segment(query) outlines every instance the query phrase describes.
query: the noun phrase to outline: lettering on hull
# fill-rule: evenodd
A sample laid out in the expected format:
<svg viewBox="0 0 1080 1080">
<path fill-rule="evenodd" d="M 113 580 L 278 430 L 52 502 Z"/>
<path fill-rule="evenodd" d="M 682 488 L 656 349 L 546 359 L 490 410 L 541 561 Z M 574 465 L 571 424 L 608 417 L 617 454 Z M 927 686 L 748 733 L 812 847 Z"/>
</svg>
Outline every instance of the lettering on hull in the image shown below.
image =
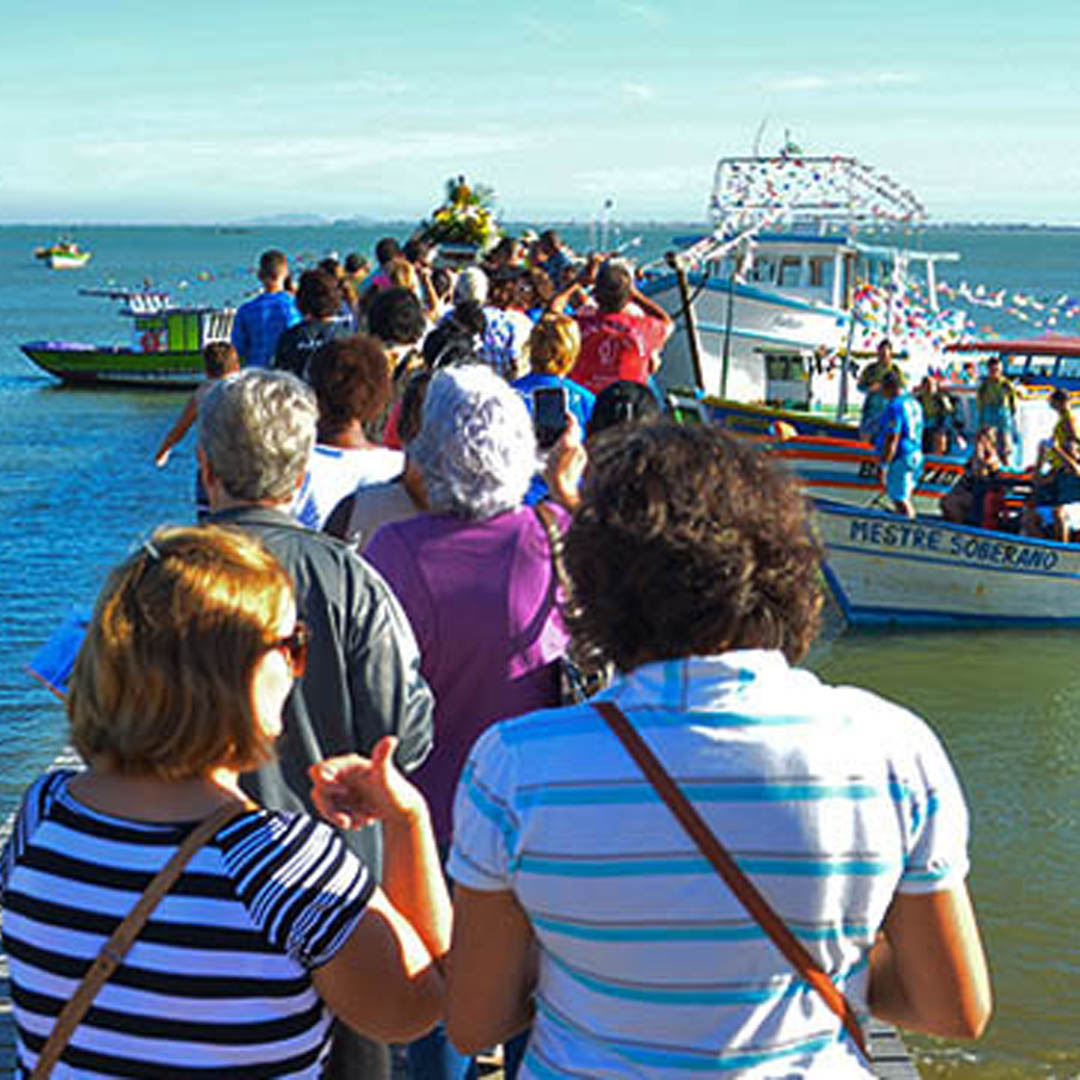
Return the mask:
<svg viewBox="0 0 1080 1080">
<path fill-rule="evenodd" d="M 850 542 L 893 550 L 924 551 L 974 563 L 1024 570 L 1053 570 L 1059 562 L 1059 553 L 1053 550 L 1025 544 L 1010 538 L 996 539 L 958 534 L 937 527 L 906 521 L 856 520 L 850 522 L 849 536 Z"/>
</svg>

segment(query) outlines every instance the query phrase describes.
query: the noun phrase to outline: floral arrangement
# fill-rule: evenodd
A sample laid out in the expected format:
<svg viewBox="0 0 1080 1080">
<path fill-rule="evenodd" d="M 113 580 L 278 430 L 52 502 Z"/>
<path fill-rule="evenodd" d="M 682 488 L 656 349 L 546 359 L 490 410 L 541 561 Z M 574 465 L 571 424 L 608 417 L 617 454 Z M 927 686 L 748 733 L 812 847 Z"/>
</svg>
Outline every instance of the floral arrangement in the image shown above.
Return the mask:
<svg viewBox="0 0 1080 1080">
<path fill-rule="evenodd" d="M 470 186 L 463 175 L 446 181 L 446 201 L 433 212 L 431 219 L 422 223 L 420 236 L 433 243 L 465 244 L 473 245 L 483 251 L 494 243 L 501 234 L 493 206 L 495 195 L 493 189 L 479 184 Z"/>
</svg>

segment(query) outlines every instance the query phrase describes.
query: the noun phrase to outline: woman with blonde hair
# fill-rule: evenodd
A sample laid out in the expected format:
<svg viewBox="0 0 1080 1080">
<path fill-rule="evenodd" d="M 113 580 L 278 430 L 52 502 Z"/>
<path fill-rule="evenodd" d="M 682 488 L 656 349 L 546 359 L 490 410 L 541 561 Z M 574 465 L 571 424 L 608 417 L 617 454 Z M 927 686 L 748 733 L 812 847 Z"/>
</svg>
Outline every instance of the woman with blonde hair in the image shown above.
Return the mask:
<svg viewBox="0 0 1080 1080">
<path fill-rule="evenodd" d="M 537 321 L 529 340 L 530 374 L 516 380 L 512 384 L 524 398 L 535 417 L 536 390 L 562 389 L 565 393 L 567 413 L 575 418 L 581 433 L 585 433 L 595 402 L 596 395 L 567 376 L 577 359 L 581 343 L 580 332 L 575 318 L 560 314 L 545 314 Z"/>
<path fill-rule="evenodd" d="M 265 811 L 245 800 L 237 776 L 267 760 L 281 731 L 282 707 L 306 661 L 307 632 L 297 617 L 293 586 L 282 566 L 253 538 L 213 526 L 160 530 L 108 578 L 72 674 L 67 704 L 72 741 L 88 768 L 46 773 L 27 790 L 0 867 L 4 946 L 9 958 L 21 1074 L 47 1065 L 56 1045 L 64 1075 L 264 1075 L 319 1078 L 328 1052 L 332 1014 L 373 1039 L 405 1040 L 430 1029 L 441 1011 L 443 981 L 436 965 L 448 946 L 449 910 L 425 805 L 390 762 L 395 740 L 385 739 L 349 774 L 364 806 L 359 815 L 336 815 L 338 825 L 382 819 L 386 853 L 383 890 L 332 829 L 300 814 Z M 88 973 L 114 953 L 112 937 L 167 862 L 201 830 L 207 833 L 65 1039 L 66 1006 Z"/>
</svg>

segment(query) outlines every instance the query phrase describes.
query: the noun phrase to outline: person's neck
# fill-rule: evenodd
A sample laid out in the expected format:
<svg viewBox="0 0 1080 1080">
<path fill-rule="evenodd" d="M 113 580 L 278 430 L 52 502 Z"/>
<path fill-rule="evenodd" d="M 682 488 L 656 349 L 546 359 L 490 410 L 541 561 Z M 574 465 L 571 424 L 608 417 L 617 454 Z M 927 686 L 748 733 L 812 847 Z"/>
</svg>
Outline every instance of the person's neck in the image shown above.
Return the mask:
<svg viewBox="0 0 1080 1080">
<path fill-rule="evenodd" d="M 284 281 L 264 281 L 263 284 L 264 292 L 269 293 L 278 293 L 284 291 Z"/>
<path fill-rule="evenodd" d="M 240 508 L 274 509 L 287 514 L 292 506 L 292 498 L 281 500 L 254 500 L 236 499 L 224 492 L 218 494 L 211 493 L 210 500 L 211 511 L 215 512 Z"/>
<path fill-rule="evenodd" d="M 69 786 L 70 793 L 80 802 L 98 812 L 137 820 L 166 823 L 201 820 L 228 803 L 248 801 L 239 787 L 238 774 L 234 769 L 219 768 L 206 775 L 173 780 L 141 775 L 126 775 L 100 765 L 91 765 L 87 771 L 73 778 Z"/>
<path fill-rule="evenodd" d="M 359 420 L 354 420 L 345 425 L 334 427 L 320 424 L 317 431 L 317 441 L 322 444 L 336 447 L 356 449 L 371 449 L 373 445 L 367 437 Z"/>
</svg>

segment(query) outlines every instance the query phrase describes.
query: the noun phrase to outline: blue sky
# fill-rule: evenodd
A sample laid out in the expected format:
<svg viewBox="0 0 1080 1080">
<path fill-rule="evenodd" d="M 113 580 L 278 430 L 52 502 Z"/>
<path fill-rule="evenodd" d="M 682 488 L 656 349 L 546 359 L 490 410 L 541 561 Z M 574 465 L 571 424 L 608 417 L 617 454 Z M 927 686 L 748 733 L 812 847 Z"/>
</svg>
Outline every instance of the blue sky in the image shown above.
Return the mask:
<svg viewBox="0 0 1080 1080">
<path fill-rule="evenodd" d="M 0 222 L 152 221 L 209 222 L 288 212 L 418 219 L 438 201 L 446 177 L 461 171 L 494 187 L 507 218 L 592 218 L 610 197 L 620 218 L 703 220 L 715 159 L 748 151 L 764 121 L 764 147 L 775 150 L 787 128 L 807 151 L 853 153 L 914 188 L 935 219 L 1080 222 L 1080 3 L 1045 0 L 1032 4 L 994 0 L 869 0 L 859 3 L 800 0 L 546 0 L 368 4 L 330 0 L 150 4 L 125 0 L 52 0 L 48 5 L 6 4 L 0 49 Z"/>
</svg>

